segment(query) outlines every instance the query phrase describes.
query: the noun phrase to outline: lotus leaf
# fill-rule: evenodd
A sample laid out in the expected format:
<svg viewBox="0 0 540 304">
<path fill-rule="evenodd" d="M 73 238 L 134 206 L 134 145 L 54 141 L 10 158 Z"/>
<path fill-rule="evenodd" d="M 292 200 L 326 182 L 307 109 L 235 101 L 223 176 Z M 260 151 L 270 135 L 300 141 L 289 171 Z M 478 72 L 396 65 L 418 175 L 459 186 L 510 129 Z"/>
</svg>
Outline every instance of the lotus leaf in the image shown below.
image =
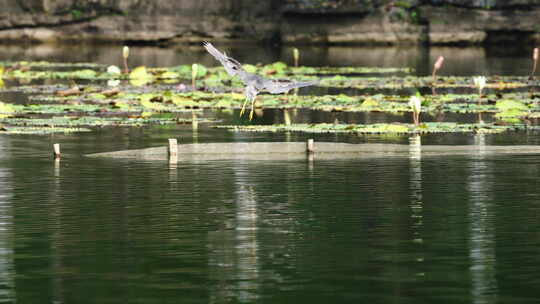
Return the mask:
<svg viewBox="0 0 540 304">
<path fill-rule="evenodd" d="M 516 126 L 498 126 L 491 124 L 468 124 L 446 123 L 424 123 L 417 127 L 411 124 L 388 124 L 384 123 L 364 125 L 360 124 L 356 125 L 352 124 L 335 124 L 321 123 L 319 124 L 302 124 L 280 125 L 244 125 L 222 126 L 216 126 L 216 128 L 223 128 L 235 131 L 258 132 L 285 132 L 287 131 L 313 133 L 345 133 L 368 134 L 406 134 L 429 133 L 499 133 L 508 130 L 513 130 Z"/>
<path fill-rule="evenodd" d="M 193 64 L 197 66 L 197 71 L 196 78 L 200 78 L 205 76 L 206 75 L 208 71 L 206 67 L 200 64 Z M 191 76 L 191 69 L 190 71 L 190 78 Z"/>
<path fill-rule="evenodd" d="M 526 111 L 529 108 L 526 105 L 521 102 L 515 100 L 509 99 L 505 99 L 497 102 L 496 105 L 497 109 L 501 111 L 516 110 Z"/>
<path fill-rule="evenodd" d="M 152 78 L 152 75 L 148 73 L 148 72 L 145 66 L 140 66 L 135 68 L 130 72 L 129 77 L 131 79 L 148 79 Z"/>
</svg>

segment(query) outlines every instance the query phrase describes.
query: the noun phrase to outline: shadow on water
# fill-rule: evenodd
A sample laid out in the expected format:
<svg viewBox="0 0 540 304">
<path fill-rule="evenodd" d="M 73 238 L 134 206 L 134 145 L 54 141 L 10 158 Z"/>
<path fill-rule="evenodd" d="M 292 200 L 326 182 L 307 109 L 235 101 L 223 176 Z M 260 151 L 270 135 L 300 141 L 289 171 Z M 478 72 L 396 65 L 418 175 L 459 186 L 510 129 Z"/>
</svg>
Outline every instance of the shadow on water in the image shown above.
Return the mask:
<svg viewBox="0 0 540 304">
<path fill-rule="evenodd" d="M 388 123 L 411 123 L 412 118 L 410 113 L 399 113 L 393 114 L 378 112 L 333 112 L 303 109 L 290 109 L 286 110 L 276 109 L 264 109 L 258 111 L 258 115 L 253 124 L 264 124 L 268 125 L 275 124 L 285 124 L 288 122 L 292 124 L 321 123 L 365 124 Z M 478 120 L 478 114 L 464 113 L 466 114 L 448 113 L 432 114 L 422 113 L 422 122 L 440 122 L 449 121 L 461 123 L 476 123 Z M 494 121 L 493 114 L 483 114 L 483 119 L 486 123 Z"/>
</svg>

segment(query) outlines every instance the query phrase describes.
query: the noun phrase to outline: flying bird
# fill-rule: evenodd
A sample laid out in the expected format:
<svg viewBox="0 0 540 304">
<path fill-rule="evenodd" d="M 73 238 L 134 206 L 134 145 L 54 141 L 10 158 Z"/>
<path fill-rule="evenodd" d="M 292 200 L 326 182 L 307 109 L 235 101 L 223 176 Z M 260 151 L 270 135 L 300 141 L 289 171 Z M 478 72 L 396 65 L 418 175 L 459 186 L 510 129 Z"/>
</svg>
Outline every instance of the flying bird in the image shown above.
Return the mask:
<svg viewBox="0 0 540 304">
<path fill-rule="evenodd" d="M 243 82 L 246 87 L 244 92 L 246 99 L 239 114 L 243 116 L 247 102 L 251 101 L 251 111 L 249 117 L 251 121 L 253 117 L 255 99 L 260 91 L 266 91 L 270 93 L 275 94 L 287 92 L 292 89 L 319 84 L 318 81 L 313 81 L 299 82 L 282 79 L 268 79 L 256 74 L 246 72 L 238 61 L 221 52 L 208 42 L 203 42 L 203 45 L 208 52 L 222 64 L 229 75 L 238 77 Z"/>
</svg>

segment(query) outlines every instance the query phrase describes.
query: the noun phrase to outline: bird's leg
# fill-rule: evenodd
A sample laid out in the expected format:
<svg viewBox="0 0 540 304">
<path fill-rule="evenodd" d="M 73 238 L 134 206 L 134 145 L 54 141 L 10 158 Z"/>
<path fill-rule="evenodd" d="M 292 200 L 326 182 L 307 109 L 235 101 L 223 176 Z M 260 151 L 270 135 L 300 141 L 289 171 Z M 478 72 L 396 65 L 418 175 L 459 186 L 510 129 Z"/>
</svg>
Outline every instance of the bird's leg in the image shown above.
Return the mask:
<svg viewBox="0 0 540 304">
<path fill-rule="evenodd" d="M 249 117 L 250 122 L 253 118 L 254 108 L 256 99 L 258 98 L 256 97 L 252 99 L 251 108 L 250 114 Z"/>
<path fill-rule="evenodd" d="M 248 99 L 247 97 L 243 104 L 240 112 L 239 116 L 242 116 L 245 111 L 245 107 L 248 101 Z"/>
<path fill-rule="evenodd" d="M 252 86 L 248 85 L 245 89 L 245 93 L 246 99 L 244 103 L 240 112 L 240 116 L 242 116 L 245 110 L 245 107 L 248 101 L 253 101 L 255 98 L 257 94 L 257 90 Z"/>
</svg>

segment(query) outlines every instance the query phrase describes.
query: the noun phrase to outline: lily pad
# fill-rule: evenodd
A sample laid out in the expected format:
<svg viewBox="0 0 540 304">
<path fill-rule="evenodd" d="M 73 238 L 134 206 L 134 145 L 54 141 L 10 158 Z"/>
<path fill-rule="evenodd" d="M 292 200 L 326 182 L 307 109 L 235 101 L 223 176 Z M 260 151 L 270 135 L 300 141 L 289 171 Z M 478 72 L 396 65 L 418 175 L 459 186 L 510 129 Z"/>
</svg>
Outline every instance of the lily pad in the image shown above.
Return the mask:
<svg viewBox="0 0 540 304">
<path fill-rule="evenodd" d="M 0 130 L 0 134 L 34 134 L 41 135 L 57 133 L 65 133 L 84 132 L 88 132 L 92 130 L 85 128 L 80 128 L 58 127 L 4 127 Z"/>
<path fill-rule="evenodd" d="M 425 123 L 418 126 L 407 124 L 396 123 L 392 124 L 383 123 L 377 124 L 335 124 L 321 123 L 319 124 L 302 124 L 280 125 L 240 125 L 216 126 L 216 128 L 224 128 L 232 131 L 255 132 L 294 132 L 317 133 L 343 133 L 366 134 L 406 134 L 439 133 L 497 133 L 520 128 L 527 128 L 524 126 L 500 126 L 492 124 L 468 124 L 446 123 Z"/>
</svg>

